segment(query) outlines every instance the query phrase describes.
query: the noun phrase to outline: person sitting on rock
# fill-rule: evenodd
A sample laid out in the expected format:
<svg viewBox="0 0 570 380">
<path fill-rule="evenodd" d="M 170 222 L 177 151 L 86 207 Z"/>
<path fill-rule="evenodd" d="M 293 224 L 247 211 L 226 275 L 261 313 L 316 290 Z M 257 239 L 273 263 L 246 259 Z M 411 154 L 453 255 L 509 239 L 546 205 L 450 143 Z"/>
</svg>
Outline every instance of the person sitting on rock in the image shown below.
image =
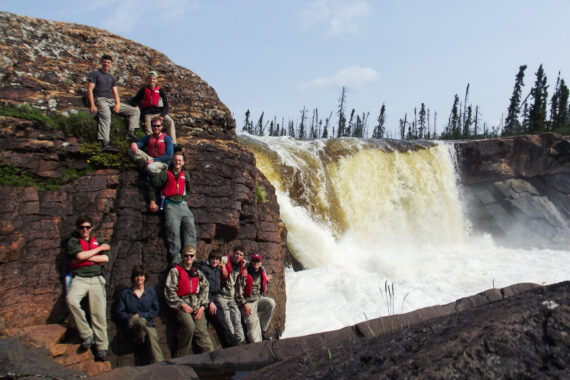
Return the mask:
<svg viewBox="0 0 570 380">
<path fill-rule="evenodd" d="M 209 284 L 209 290 L 208 297 L 209 301 L 208 308 L 206 312 L 206 317 L 214 326 L 218 335 L 221 344 L 224 348 L 234 346 L 238 344 L 238 342 L 228 324 L 225 317 L 223 309 L 219 301 L 221 294 L 221 274 L 222 274 L 220 265 L 221 255 L 219 252 L 213 251 L 210 254 L 207 262 L 200 262 L 197 266 L 205 276 Z"/>
<path fill-rule="evenodd" d="M 87 216 L 80 216 L 76 221 L 76 230 L 68 242 L 66 251 L 69 258 L 73 276 L 66 298 L 71 314 L 82 340 L 81 349 L 86 350 L 95 345 L 95 359 L 101 361 L 105 361 L 108 348 L 108 340 L 107 329 L 105 279 L 102 275 L 101 264 L 109 262 L 108 251 L 112 248 L 107 244 L 101 242 L 92 235 L 93 221 Z M 88 323 L 85 312 L 81 307 L 81 300 L 87 296 L 88 297 L 91 325 Z"/>
<path fill-rule="evenodd" d="M 181 265 L 175 265 L 168 273 L 165 286 L 164 293 L 168 306 L 173 310 L 180 329 L 177 346 L 174 357 L 180 357 L 190 354 L 192 350 L 191 348 L 192 338 L 195 337 L 196 343 L 201 352 L 206 352 L 213 351 L 214 347 L 207 329 L 207 322 L 204 313 L 208 306 L 208 296 L 209 284 L 202 272 L 192 265 L 194 261 L 196 254 L 195 248 L 191 246 L 185 246 L 182 252 L 183 261 Z"/>
<path fill-rule="evenodd" d="M 144 168 L 151 174 L 157 174 L 169 167 L 173 154 L 173 144 L 170 137 L 162 132 L 162 120 L 158 117 L 154 117 L 151 122 L 152 129 L 153 131 L 151 135 L 147 135 L 136 142 L 132 143 L 128 151 L 129 155 L 139 167 Z M 147 152 L 143 151 L 144 147 Z"/>
<path fill-rule="evenodd" d="M 179 151 L 174 154 L 170 168 L 152 176 L 149 186 L 148 195 L 150 199 L 149 204 L 149 208 L 152 213 L 158 211 L 157 196 L 158 190 L 161 190 L 164 198 L 165 230 L 166 229 L 167 248 L 171 265 L 176 265 L 181 263 L 180 250 L 182 246 L 191 246 L 196 247 L 196 232 L 194 222 L 194 217 L 188 206 L 188 193 L 190 186 L 190 178 L 188 173 L 183 169 L 184 161 L 184 157 L 183 153 Z"/>
<path fill-rule="evenodd" d="M 162 362 L 164 358 L 159 344 L 157 332 L 154 326 L 154 318 L 158 315 L 159 309 L 158 299 L 155 290 L 151 287 L 145 286 L 145 283 L 148 278 L 147 272 L 144 266 L 140 265 L 136 265 L 132 268 L 131 277 L 132 286 L 122 291 L 117 307 L 116 312 L 117 319 L 124 323 L 127 330 L 134 344 L 142 344 L 146 342 L 151 355 L 151 363 Z"/>
<path fill-rule="evenodd" d="M 152 118 L 158 117 L 162 120 L 166 121 L 167 132 L 175 145 L 176 143 L 176 134 L 174 121 L 169 114 L 169 107 L 166 94 L 163 88 L 157 85 L 158 77 L 158 73 L 155 71 L 150 71 L 148 75 L 148 85 L 140 89 L 132 100 L 131 105 L 142 108 L 142 114 L 144 118 L 145 127 L 147 135 L 153 133 L 150 127 Z"/>
<path fill-rule="evenodd" d="M 126 117 L 128 117 L 129 129 L 126 137 L 136 141 L 135 131 L 138 127 L 140 116 L 140 110 L 127 104 L 121 104 L 116 80 L 110 73 L 113 61 L 113 58 L 109 55 L 103 55 L 101 59 L 101 68 L 90 73 L 88 77 L 88 98 L 91 112 L 98 115 L 98 138 L 102 143 L 103 151 L 117 153 L 118 149 L 110 144 L 111 111 Z"/>
<path fill-rule="evenodd" d="M 240 310 L 236 301 L 236 288 L 239 278 L 247 274 L 245 268 L 247 264 L 244 260 L 244 248 L 240 245 L 234 249 L 233 254 L 222 257 L 221 265 L 222 275 L 222 285 L 221 296 L 218 300 L 222 307 L 227 324 L 230 328 L 235 337 L 240 344 L 245 344 L 245 335 L 242 327 Z"/>
<path fill-rule="evenodd" d="M 247 268 L 247 275 L 242 278 L 238 284 L 238 289 L 236 297 L 238 305 L 241 306 L 242 316 L 246 324 L 248 339 L 250 343 L 257 342 L 264 340 L 270 340 L 267 330 L 271 320 L 275 306 L 275 301 L 271 298 L 265 296 L 267 288 L 267 283 L 271 282 L 273 276 L 267 275 L 262 265 L 262 256 L 258 253 L 254 253 Z"/>
</svg>

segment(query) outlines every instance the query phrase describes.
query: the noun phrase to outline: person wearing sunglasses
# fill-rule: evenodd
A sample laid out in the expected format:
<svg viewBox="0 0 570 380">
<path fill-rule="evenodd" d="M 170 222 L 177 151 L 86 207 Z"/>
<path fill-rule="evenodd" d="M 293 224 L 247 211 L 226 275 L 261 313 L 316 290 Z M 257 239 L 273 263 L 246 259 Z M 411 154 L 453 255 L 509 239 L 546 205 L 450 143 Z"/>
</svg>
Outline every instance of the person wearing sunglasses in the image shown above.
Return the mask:
<svg viewBox="0 0 570 380">
<path fill-rule="evenodd" d="M 271 321 L 275 306 L 275 301 L 271 298 L 266 296 L 267 285 L 272 279 L 272 275 L 266 275 L 265 269 L 262 266 L 262 256 L 258 253 L 254 253 L 251 257 L 247 270 L 247 275 L 242 278 L 239 282 L 236 297 L 236 301 L 241 308 L 243 318 L 246 324 L 249 343 L 258 342 L 265 340 L 271 340 L 267 333 L 268 328 Z"/>
<path fill-rule="evenodd" d="M 162 121 L 164 121 L 167 127 L 167 132 L 175 145 L 176 139 L 175 125 L 174 121 L 169 114 L 169 106 L 166 93 L 162 87 L 158 85 L 158 75 L 157 71 L 150 71 L 147 77 L 147 86 L 140 88 L 140 89 L 130 103 L 140 109 L 145 121 L 145 127 L 147 135 L 152 134 L 151 125 L 151 119 L 157 117 Z"/>
<path fill-rule="evenodd" d="M 145 136 L 136 142 L 132 142 L 128 153 L 131 158 L 142 170 L 144 167 L 149 174 L 157 174 L 166 169 L 170 164 L 173 154 L 173 143 L 170 136 L 162 132 L 162 120 L 158 117 L 154 117 L 151 122 L 152 128 L 152 134 Z"/>
<path fill-rule="evenodd" d="M 66 251 L 69 258 L 73 277 L 66 299 L 72 316 L 82 341 L 80 348 L 86 350 L 94 346 L 96 360 L 105 361 L 108 348 L 106 305 L 105 279 L 102 274 L 101 265 L 109 261 L 110 246 L 98 240 L 92 233 L 93 222 L 89 216 L 80 216 L 76 221 L 76 230 L 68 242 Z M 88 321 L 85 312 L 81 306 L 81 301 L 87 296 L 89 307 L 91 326 Z"/>
<path fill-rule="evenodd" d="M 208 299 L 209 283 L 202 272 L 193 266 L 197 250 L 192 246 L 185 246 L 182 252 L 182 263 L 171 268 L 167 276 L 164 291 L 164 295 L 167 303 L 174 313 L 179 326 L 179 335 L 177 345 L 173 357 L 181 357 L 192 353 L 192 339 L 194 338 L 201 353 L 213 351 L 214 347 L 208 332 L 205 311 L 208 307 Z"/>
</svg>

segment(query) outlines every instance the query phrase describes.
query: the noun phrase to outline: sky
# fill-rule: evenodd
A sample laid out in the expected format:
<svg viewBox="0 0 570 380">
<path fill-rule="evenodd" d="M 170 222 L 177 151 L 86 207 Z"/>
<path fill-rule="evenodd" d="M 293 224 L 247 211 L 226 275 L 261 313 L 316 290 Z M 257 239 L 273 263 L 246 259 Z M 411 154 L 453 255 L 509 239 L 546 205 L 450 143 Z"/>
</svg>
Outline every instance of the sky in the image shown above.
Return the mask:
<svg viewBox="0 0 570 380">
<path fill-rule="evenodd" d="M 316 107 L 322 120 L 332 113 L 335 120 L 342 87 L 346 87 L 346 107 L 358 114 L 369 113 L 368 130 L 370 134 L 383 103 L 386 107 L 386 125 L 388 133 L 395 138 L 399 120 L 407 113 L 409 121 L 422 102 L 430 110 L 431 124 L 436 110 L 439 133 L 447 121 L 455 94 L 463 98 L 467 84 L 470 85 L 468 104 L 479 107 L 479 118 L 490 125 L 498 125 L 506 113 L 519 65 L 527 64 L 523 97 L 531 90 L 539 64 L 543 64 L 548 80 L 550 97 L 559 72 L 568 83 L 570 72 L 570 51 L 568 47 L 570 0 L 488 0 L 468 1 L 446 0 L 391 0 L 383 1 L 361 0 L 226 0 L 104 0 L 92 1 L 0 0 L 0 10 L 28 16 L 89 25 L 104 29 L 160 51 L 175 63 L 191 70 L 211 85 L 236 119 L 238 133 L 242 129 L 245 112 L 249 109 L 255 122 L 264 111 L 264 120 L 292 120 L 298 123 L 304 106 L 311 114 Z"/>
</svg>

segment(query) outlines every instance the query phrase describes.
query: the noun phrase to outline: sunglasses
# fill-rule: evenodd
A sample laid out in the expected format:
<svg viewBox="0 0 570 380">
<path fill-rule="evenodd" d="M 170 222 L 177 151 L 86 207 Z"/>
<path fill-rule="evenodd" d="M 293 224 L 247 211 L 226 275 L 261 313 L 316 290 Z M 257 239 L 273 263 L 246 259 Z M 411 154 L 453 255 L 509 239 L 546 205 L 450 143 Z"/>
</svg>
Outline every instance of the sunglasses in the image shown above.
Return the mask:
<svg viewBox="0 0 570 380">
<path fill-rule="evenodd" d="M 78 228 L 81 230 L 89 230 L 93 227 L 91 226 L 79 226 Z"/>
<path fill-rule="evenodd" d="M 193 258 L 196 256 L 193 254 L 186 254 L 182 256 L 185 258 L 189 257 Z"/>
<path fill-rule="evenodd" d="M 163 125 L 159 124 L 152 124 L 153 129 L 155 127 L 160 127 Z"/>
<path fill-rule="evenodd" d="M 262 262 L 258 259 L 252 259 L 251 262 L 253 263 L 257 263 Z"/>
</svg>

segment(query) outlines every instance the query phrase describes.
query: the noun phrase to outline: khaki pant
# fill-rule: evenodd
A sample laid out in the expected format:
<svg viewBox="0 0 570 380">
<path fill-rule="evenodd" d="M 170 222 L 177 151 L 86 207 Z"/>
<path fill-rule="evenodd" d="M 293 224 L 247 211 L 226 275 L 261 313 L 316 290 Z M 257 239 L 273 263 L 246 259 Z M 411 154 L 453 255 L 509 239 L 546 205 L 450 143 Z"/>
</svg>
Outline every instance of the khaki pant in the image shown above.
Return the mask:
<svg viewBox="0 0 570 380">
<path fill-rule="evenodd" d="M 219 296 L 217 299 L 221 305 L 225 316 L 226 322 L 231 332 L 237 340 L 241 342 L 245 341 L 245 337 L 241 321 L 240 311 L 238 306 L 235 300 Z"/>
<path fill-rule="evenodd" d="M 171 138 L 174 144 L 176 144 L 176 137 L 175 124 L 173 119 L 167 113 L 164 117 L 166 132 Z M 152 134 L 151 121 L 153 117 L 160 116 L 160 114 L 144 114 L 145 124 L 145 131 L 147 135 Z"/>
<path fill-rule="evenodd" d="M 150 174 L 159 174 L 163 170 L 169 167 L 166 163 L 155 161 L 151 164 L 147 165 L 148 160 L 152 158 L 145 152 L 141 149 L 137 149 L 137 153 L 133 153 L 129 146 L 128 153 L 131 158 L 140 168 L 144 168 Z"/>
<path fill-rule="evenodd" d="M 106 316 L 106 303 L 105 280 L 103 276 L 85 277 L 75 276 L 72 281 L 67 296 L 67 301 L 74 321 L 80 336 L 84 340 L 93 336 L 95 345 L 98 350 L 108 351 L 107 321 Z M 92 326 L 88 324 L 85 312 L 81 307 L 80 303 L 86 295 L 88 300 Z"/>
<path fill-rule="evenodd" d="M 133 317 L 128 320 L 127 328 L 132 340 L 136 344 L 142 344 L 146 342 L 151 353 L 152 363 L 164 361 L 164 358 L 159 344 L 157 332 L 155 328 L 151 326 L 148 326 L 148 321 L 144 318 Z"/>
<path fill-rule="evenodd" d="M 207 329 L 207 321 L 204 313 L 199 320 L 194 320 L 193 315 L 185 312 L 182 310 L 175 310 L 176 318 L 179 324 L 179 337 L 176 351 L 174 356 L 179 357 L 188 355 L 192 353 L 192 338 L 194 337 L 199 348 L 200 352 L 210 352 L 215 350 Z M 206 313 L 207 309 L 203 312 Z"/>
<path fill-rule="evenodd" d="M 250 343 L 258 342 L 262 342 L 262 331 L 266 332 L 272 317 L 275 306 L 275 301 L 271 298 L 262 296 L 261 298 L 253 302 L 247 304 L 251 309 L 251 314 L 247 317 L 242 308 L 242 316 L 246 323 L 248 339 Z M 258 314 L 259 311 L 260 317 Z"/>
<path fill-rule="evenodd" d="M 98 110 L 98 139 L 106 142 L 110 142 L 110 134 L 112 109 L 116 104 L 113 98 L 96 97 L 95 100 L 95 104 Z M 139 127 L 140 111 L 138 108 L 121 103 L 120 108 L 119 115 L 126 117 L 128 117 L 128 125 L 129 131 L 134 131 Z"/>
</svg>

